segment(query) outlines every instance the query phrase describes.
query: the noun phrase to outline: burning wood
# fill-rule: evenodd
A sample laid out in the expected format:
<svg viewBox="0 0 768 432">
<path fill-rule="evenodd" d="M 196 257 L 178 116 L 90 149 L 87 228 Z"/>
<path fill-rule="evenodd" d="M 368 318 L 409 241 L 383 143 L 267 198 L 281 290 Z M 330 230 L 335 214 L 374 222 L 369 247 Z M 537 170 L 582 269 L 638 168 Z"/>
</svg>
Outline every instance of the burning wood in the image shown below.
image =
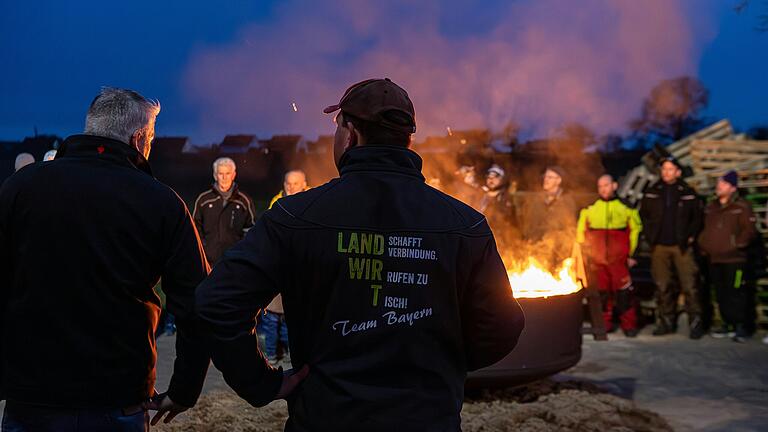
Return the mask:
<svg viewBox="0 0 768 432">
<path fill-rule="evenodd" d="M 529 258 L 527 262 L 514 265 L 508 271 L 508 275 L 513 292 L 516 298 L 531 298 L 550 297 L 575 293 L 582 289 L 581 283 L 577 281 L 574 266 L 574 260 L 571 258 L 565 259 L 555 274 L 550 273 L 534 258 Z"/>
</svg>

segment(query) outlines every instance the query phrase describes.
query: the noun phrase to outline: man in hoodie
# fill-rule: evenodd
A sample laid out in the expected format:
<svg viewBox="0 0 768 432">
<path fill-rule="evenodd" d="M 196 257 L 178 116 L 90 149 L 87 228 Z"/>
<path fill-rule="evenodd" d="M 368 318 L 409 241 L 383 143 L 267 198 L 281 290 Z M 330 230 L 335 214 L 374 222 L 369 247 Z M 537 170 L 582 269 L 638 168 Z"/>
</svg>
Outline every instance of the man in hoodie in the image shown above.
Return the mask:
<svg viewBox="0 0 768 432">
<path fill-rule="evenodd" d="M 716 187 L 716 198 L 705 207 L 704 227 L 699 237 L 699 245 L 709 264 L 710 279 L 715 289 L 723 326 L 712 331 L 711 336 L 717 338 L 732 337 L 734 341 L 743 342 L 750 337 L 752 325 L 749 321 L 753 319 L 749 309 L 752 304 L 750 297 L 754 294 L 751 288 L 751 278 L 747 271 L 747 248 L 757 234 L 756 219 L 750 203 L 738 195 L 738 176 L 736 172 L 730 171 L 718 179 Z"/>
<path fill-rule="evenodd" d="M 637 263 L 631 258 L 635 251 L 642 225 L 638 212 L 625 204 L 615 195 L 618 185 L 611 176 L 606 174 L 600 177 L 597 182 L 599 200 L 581 211 L 577 226 L 577 242 L 582 244 L 589 260 L 590 274 L 600 293 L 606 329 L 610 332 L 614 329 L 614 314 L 618 315 L 621 329 L 627 337 L 635 337 L 637 333 L 637 321 L 636 308 L 629 268 Z"/>
<path fill-rule="evenodd" d="M 276 398 L 287 398 L 289 415 L 285 431 L 459 431 L 466 372 L 493 364 L 508 354 L 516 344 L 524 322 L 521 308 L 515 300 L 493 236 L 483 216 L 466 205 L 426 185 L 421 173 L 422 159 L 408 147 L 416 126 L 413 106 L 406 91 L 388 79 L 370 79 L 351 86 L 338 103 L 325 109 L 326 114 L 337 111 L 334 156 L 341 177 L 302 193 L 280 199 L 257 222 L 244 241 L 231 248 L 197 290 L 198 311 L 213 333 L 212 358 L 229 385 L 250 404 L 261 407 Z M 278 294 L 282 294 L 290 334 L 291 358 L 295 373 L 272 369 L 257 349 L 252 318 Z"/>
</svg>

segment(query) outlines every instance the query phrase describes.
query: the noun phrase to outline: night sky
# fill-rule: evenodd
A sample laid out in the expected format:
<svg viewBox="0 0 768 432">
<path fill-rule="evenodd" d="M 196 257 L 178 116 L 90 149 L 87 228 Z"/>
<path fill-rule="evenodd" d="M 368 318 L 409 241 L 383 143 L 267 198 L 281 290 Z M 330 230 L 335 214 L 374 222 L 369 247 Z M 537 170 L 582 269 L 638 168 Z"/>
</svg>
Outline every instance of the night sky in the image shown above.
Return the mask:
<svg viewBox="0 0 768 432">
<path fill-rule="evenodd" d="M 623 132 L 626 121 L 639 112 L 642 99 L 659 80 L 687 74 L 698 77 L 712 92 L 706 116 L 731 119 L 740 130 L 768 122 L 768 32 L 757 31 L 761 15 L 768 15 L 768 1 L 754 0 L 737 13 L 740 0 L 659 0 L 639 2 L 605 0 L 451 1 L 406 2 L 344 1 L 336 2 L 229 0 L 221 2 L 159 1 L 26 1 L 0 0 L 0 52 L 3 66 L 0 72 L 0 140 L 20 139 L 34 132 L 64 135 L 81 132 L 87 105 L 103 85 L 133 88 L 163 104 L 157 125 L 157 135 L 186 135 L 199 144 L 220 140 L 225 133 L 255 133 L 262 136 L 296 132 L 312 136 L 334 130 L 329 118 L 321 113 L 323 107 L 336 101 L 348 84 L 373 76 L 389 76 L 412 93 L 422 134 L 445 132 L 445 127 L 500 127 L 511 117 L 539 135 L 565 121 L 580 121 L 601 132 Z M 300 107 L 297 114 L 290 108 L 293 101 Z"/>
</svg>

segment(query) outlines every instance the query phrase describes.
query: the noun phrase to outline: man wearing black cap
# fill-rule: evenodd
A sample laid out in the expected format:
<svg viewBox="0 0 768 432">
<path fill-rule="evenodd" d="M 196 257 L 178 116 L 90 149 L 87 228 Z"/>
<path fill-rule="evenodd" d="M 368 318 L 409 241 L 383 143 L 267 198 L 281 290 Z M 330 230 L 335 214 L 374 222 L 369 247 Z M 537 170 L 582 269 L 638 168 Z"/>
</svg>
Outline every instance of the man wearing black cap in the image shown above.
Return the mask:
<svg viewBox="0 0 768 432">
<path fill-rule="evenodd" d="M 254 406 L 262 406 L 279 397 L 288 399 L 287 431 L 460 431 L 460 415 L 466 371 L 488 366 L 503 358 L 516 344 L 524 323 L 522 312 L 514 297 L 492 234 L 483 216 L 464 204 L 426 185 L 421 172 L 422 159 L 408 148 L 416 126 L 413 106 L 406 92 L 388 79 L 373 79 L 350 86 L 338 104 L 325 109 L 326 114 L 337 111 L 334 157 L 341 176 L 322 186 L 280 200 L 257 221 L 244 240 L 226 252 L 210 276 L 197 290 L 198 311 L 212 331 L 212 359 L 234 391 Z M 279 293 L 283 297 L 293 370 L 285 372 L 271 368 L 258 350 L 252 330 L 253 317 Z"/>
<path fill-rule="evenodd" d="M 714 338 L 732 337 L 734 341 L 743 342 L 750 336 L 752 325 L 748 322 L 753 318 L 750 312 L 751 278 L 746 272 L 747 256 L 747 249 L 757 233 L 756 220 L 750 204 L 738 195 L 738 176 L 736 172 L 730 171 L 718 179 L 716 190 L 717 199 L 709 203 L 705 209 L 704 227 L 699 238 L 699 245 L 703 254 L 707 257 L 709 264 L 710 278 L 715 288 L 721 317 L 724 325 L 711 333 Z"/>
<path fill-rule="evenodd" d="M 674 158 L 663 159 L 660 165 L 660 175 L 661 179 L 646 189 L 640 207 L 640 214 L 643 226 L 643 234 L 652 248 L 651 261 L 652 276 L 657 286 L 657 324 L 653 334 L 658 336 L 676 332 L 677 313 L 676 309 L 678 295 L 672 288 L 672 278 L 675 271 L 684 297 L 690 325 L 690 339 L 700 339 L 706 331 L 701 316 L 702 308 L 697 286 L 698 270 L 694 257 L 693 244 L 701 228 L 702 216 L 702 203 L 694 190 L 681 179 L 682 171 L 680 165 Z"/>
</svg>

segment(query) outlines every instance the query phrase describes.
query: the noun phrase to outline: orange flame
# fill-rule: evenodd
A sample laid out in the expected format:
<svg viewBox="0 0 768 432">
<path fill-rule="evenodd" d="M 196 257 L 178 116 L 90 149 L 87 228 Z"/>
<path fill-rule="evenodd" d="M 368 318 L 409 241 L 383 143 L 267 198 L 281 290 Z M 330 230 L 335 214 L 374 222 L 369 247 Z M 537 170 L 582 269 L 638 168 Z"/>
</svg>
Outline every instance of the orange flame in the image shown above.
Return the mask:
<svg viewBox="0 0 768 432">
<path fill-rule="evenodd" d="M 517 265 L 512 269 L 508 269 L 508 276 L 515 298 L 537 298 L 571 294 L 577 292 L 582 288 L 581 283 L 576 280 L 574 268 L 574 260 L 571 258 L 564 260 L 560 267 L 554 275 L 549 272 L 534 258 L 529 258 L 527 263 Z"/>
</svg>

